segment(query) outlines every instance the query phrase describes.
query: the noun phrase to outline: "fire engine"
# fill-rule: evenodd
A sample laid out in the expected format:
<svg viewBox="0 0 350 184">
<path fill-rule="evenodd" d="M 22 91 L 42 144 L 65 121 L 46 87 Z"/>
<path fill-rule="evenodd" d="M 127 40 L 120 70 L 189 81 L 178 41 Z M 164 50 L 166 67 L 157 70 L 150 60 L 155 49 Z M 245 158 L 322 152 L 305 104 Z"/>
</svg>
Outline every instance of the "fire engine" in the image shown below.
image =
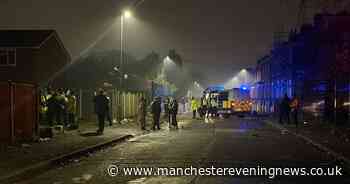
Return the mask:
<svg viewBox="0 0 350 184">
<path fill-rule="evenodd" d="M 207 99 L 207 102 L 211 102 L 211 105 L 215 111 L 214 112 L 215 114 L 223 116 L 224 118 L 228 118 L 232 115 L 237 115 L 241 117 L 242 117 L 250 113 L 252 108 L 252 102 L 250 98 L 250 95 L 248 87 L 242 86 L 241 88 L 225 89 L 221 88 L 219 91 L 217 88 L 214 90 L 207 89 L 204 93 L 203 99 Z"/>
</svg>

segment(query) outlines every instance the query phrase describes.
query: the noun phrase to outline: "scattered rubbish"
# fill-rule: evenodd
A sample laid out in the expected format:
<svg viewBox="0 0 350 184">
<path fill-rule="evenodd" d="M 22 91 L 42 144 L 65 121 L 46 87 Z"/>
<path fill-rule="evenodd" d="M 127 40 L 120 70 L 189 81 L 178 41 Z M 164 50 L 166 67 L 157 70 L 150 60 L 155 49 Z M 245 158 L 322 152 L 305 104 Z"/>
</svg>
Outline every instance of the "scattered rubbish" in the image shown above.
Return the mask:
<svg viewBox="0 0 350 184">
<path fill-rule="evenodd" d="M 123 124 L 128 123 L 130 121 L 128 119 L 124 119 L 120 122 Z"/>
</svg>

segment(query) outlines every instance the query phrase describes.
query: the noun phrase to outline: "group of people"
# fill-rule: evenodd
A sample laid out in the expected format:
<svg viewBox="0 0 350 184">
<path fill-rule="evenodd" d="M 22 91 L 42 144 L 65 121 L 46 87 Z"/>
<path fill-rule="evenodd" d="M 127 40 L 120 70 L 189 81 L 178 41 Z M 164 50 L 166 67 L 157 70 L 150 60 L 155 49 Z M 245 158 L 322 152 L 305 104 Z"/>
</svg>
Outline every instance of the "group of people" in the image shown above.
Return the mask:
<svg viewBox="0 0 350 184">
<path fill-rule="evenodd" d="M 160 97 L 155 97 L 150 105 L 151 107 L 151 112 L 153 119 L 152 129 L 155 130 L 157 129 L 160 130 L 160 119 L 162 111 L 162 103 L 164 106 L 164 112 L 167 119 L 169 123 L 169 128 L 173 126 L 178 129 L 177 118 L 176 118 L 178 111 L 178 103 L 176 99 L 172 98 L 166 98 L 163 104 Z M 103 134 L 104 130 L 105 120 L 107 119 L 112 126 L 112 120 L 110 114 L 110 107 L 109 109 L 110 102 L 109 98 L 106 93 L 103 89 L 99 89 L 95 94 L 93 99 L 94 103 L 95 112 L 97 116 L 98 120 L 98 127 L 97 134 Z M 141 97 L 139 103 L 138 112 L 138 119 L 140 123 L 141 130 L 146 130 L 146 122 L 147 110 L 148 106 L 145 97 Z"/>
<path fill-rule="evenodd" d="M 299 101 L 297 97 L 293 97 L 292 100 L 289 98 L 287 94 L 285 94 L 284 97 L 280 103 L 279 108 L 279 123 L 282 124 L 284 123 L 284 120 L 286 120 L 288 125 L 289 123 L 290 125 L 290 117 L 292 117 L 293 121 L 296 126 L 298 126 L 298 113 L 300 105 Z"/>
<path fill-rule="evenodd" d="M 165 101 L 164 105 L 164 109 L 167 120 L 169 124 L 169 128 L 171 128 L 171 126 L 173 126 L 177 129 L 178 129 L 177 116 L 179 107 L 178 104 L 177 100 L 174 98 L 167 98 Z"/>
<path fill-rule="evenodd" d="M 205 118 L 207 118 L 210 116 L 217 116 L 217 103 L 215 99 L 214 98 L 210 98 L 206 99 L 207 98 L 202 97 L 199 102 L 193 97 L 192 96 L 191 103 L 191 109 L 193 113 L 192 119 L 196 119 L 198 113 L 201 118 L 207 117 Z"/>
<path fill-rule="evenodd" d="M 63 125 L 67 128 L 77 128 L 78 126 L 76 119 L 77 107 L 77 98 L 72 90 L 62 88 L 55 90 L 48 88 L 46 94 L 42 92 L 40 100 L 40 118 L 39 116 L 40 121 L 46 120 L 49 126 L 59 125 Z"/>
<path fill-rule="evenodd" d="M 153 120 L 152 129 L 155 130 L 160 130 L 160 121 L 162 110 L 162 104 L 164 105 L 163 106 L 165 117 L 169 124 L 169 128 L 174 127 L 178 129 L 177 117 L 178 109 L 178 103 L 176 99 L 174 98 L 165 98 L 163 102 L 163 104 L 161 98 L 162 97 L 155 97 L 151 103 L 151 112 Z M 146 122 L 147 108 L 147 104 L 146 100 L 143 96 L 140 101 L 139 108 L 139 116 L 140 126 L 142 130 L 146 130 Z"/>
</svg>

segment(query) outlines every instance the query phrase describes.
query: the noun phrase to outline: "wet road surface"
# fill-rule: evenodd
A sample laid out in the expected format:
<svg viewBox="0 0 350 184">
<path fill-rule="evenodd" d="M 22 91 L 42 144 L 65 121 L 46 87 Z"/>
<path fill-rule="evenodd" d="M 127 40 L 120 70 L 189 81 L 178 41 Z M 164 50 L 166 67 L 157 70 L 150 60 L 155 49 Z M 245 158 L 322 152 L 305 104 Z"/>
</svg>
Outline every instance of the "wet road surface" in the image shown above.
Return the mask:
<svg viewBox="0 0 350 184">
<path fill-rule="evenodd" d="M 337 176 L 329 177 L 301 177 L 276 177 L 270 180 L 267 176 L 257 177 L 217 176 L 173 176 L 169 177 L 161 176 L 125 176 L 119 175 L 112 177 L 107 174 L 107 169 L 112 165 L 118 166 L 121 172 L 122 168 L 141 167 L 165 167 L 169 168 L 180 167 L 223 167 L 230 168 L 253 167 L 266 167 L 270 168 L 277 167 L 334 167 L 338 164 L 328 155 L 292 135 L 286 134 L 256 119 L 233 117 L 229 119 L 189 120 L 180 123 L 180 130 L 162 130 L 134 138 L 124 143 L 83 158 L 73 161 L 73 163 L 44 172 L 23 183 L 47 184 L 80 183 L 173 183 L 179 184 L 184 183 L 213 184 L 219 183 L 242 184 L 273 184 L 284 183 L 288 184 L 301 183 L 350 183 L 350 178 Z"/>
</svg>

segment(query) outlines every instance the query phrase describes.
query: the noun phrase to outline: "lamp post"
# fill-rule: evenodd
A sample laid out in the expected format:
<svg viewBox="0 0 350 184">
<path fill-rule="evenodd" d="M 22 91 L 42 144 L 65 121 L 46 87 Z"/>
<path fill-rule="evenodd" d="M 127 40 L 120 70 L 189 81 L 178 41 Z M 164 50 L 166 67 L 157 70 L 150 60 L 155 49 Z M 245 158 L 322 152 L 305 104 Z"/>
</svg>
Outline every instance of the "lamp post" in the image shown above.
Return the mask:
<svg viewBox="0 0 350 184">
<path fill-rule="evenodd" d="M 121 15 L 121 19 L 120 36 L 120 65 L 118 69 L 120 74 L 120 90 L 124 89 L 123 88 L 123 78 L 127 79 L 128 76 L 123 74 L 124 55 L 124 23 L 125 19 L 131 17 L 131 12 L 127 10 L 124 10 Z M 125 96 L 123 96 L 123 102 L 124 106 L 123 109 L 119 101 L 119 105 L 123 112 L 122 113 L 124 119 L 125 117 Z M 120 120 L 122 120 L 121 118 Z"/>
<path fill-rule="evenodd" d="M 124 24 L 125 19 L 130 18 L 131 16 L 131 12 L 128 10 L 124 10 L 121 15 L 121 27 L 120 34 L 120 63 L 119 70 L 121 75 L 120 80 L 120 88 L 122 88 L 123 78 L 123 72 L 122 72 L 124 61 L 124 30 Z"/>
</svg>

